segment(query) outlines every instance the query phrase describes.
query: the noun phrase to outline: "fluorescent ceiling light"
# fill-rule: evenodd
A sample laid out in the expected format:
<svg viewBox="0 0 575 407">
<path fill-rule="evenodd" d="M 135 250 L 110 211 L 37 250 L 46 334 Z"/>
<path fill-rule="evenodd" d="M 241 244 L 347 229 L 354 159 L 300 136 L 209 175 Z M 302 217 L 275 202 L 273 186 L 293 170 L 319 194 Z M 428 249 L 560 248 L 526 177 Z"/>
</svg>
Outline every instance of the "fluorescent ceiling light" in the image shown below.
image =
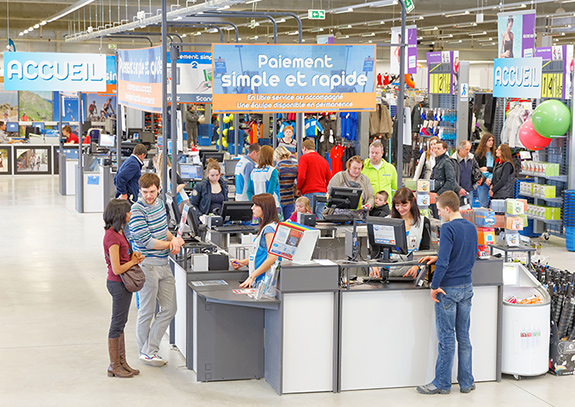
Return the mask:
<svg viewBox="0 0 575 407">
<path fill-rule="evenodd" d="M 468 35 L 473 37 L 474 36 L 479 36 L 488 34 L 485 32 L 487 31 L 482 31 L 484 32 L 476 33 L 469 33 Z"/>
<path fill-rule="evenodd" d="M 446 14 L 445 17 L 449 17 L 447 18 L 458 16 L 468 15 L 470 14 L 469 10 L 467 10 L 464 12 L 457 13 L 451 14 Z"/>
<path fill-rule="evenodd" d="M 298 31 L 293 31 L 295 32 L 290 32 L 286 34 L 288 35 L 296 35 L 300 32 Z"/>
<path fill-rule="evenodd" d="M 40 25 L 42 26 L 47 24 L 47 21 L 45 20 L 41 22 Z"/>
<path fill-rule="evenodd" d="M 284 18 L 279 19 L 281 20 L 277 20 L 277 23 L 282 23 L 286 22 L 286 19 Z"/>
<path fill-rule="evenodd" d="M 226 5 L 224 6 L 216 9 L 219 11 L 225 10 L 230 8 L 230 5 Z"/>
<path fill-rule="evenodd" d="M 248 0 L 250 1 L 246 1 L 245 4 L 251 4 L 256 3 L 261 1 L 263 0 Z"/>
<path fill-rule="evenodd" d="M 39 29 L 40 25 L 39 24 L 35 24 L 34 27 L 35 29 Z"/>
<path fill-rule="evenodd" d="M 52 22 L 61 18 L 87 5 L 95 1 L 96 0 L 81 0 L 71 5 L 60 12 L 56 14 L 49 17 L 46 21 L 48 22 Z"/>
</svg>

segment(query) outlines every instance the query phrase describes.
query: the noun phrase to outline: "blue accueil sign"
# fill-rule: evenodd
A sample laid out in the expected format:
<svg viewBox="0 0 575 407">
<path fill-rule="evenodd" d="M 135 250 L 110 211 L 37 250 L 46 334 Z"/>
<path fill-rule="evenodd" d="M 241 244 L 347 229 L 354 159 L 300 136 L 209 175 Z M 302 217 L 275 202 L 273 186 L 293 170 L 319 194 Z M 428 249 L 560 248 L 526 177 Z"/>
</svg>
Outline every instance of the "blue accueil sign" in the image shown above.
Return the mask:
<svg viewBox="0 0 575 407">
<path fill-rule="evenodd" d="M 502 58 L 494 60 L 493 96 L 498 97 L 537 98 L 541 97 L 542 58 L 536 57 L 531 58 Z"/>
<path fill-rule="evenodd" d="M 16 52 L 4 52 L 4 90 L 54 91 L 83 91 L 102 92 L 106 90 L 106 55 L 93 54 L 59 53 Z"/>
</svg>

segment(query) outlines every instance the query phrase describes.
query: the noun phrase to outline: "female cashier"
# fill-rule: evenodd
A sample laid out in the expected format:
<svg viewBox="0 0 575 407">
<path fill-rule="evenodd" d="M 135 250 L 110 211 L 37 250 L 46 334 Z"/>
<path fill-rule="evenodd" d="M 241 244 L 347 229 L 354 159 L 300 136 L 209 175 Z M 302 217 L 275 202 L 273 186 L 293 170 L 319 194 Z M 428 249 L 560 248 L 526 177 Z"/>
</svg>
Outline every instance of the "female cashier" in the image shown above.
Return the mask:
<svg viewBox="0 0 575 407">
<path fill-rule="evenodd" d="M 415 251 L 422 250 L 429 250 L 431 245 L 430 221 L 420 213 L 415 195 L 410 189 L 403 187 L 397 190 L 392 200 L 391 213 L 391 218 L 400 218 L 404 220 L 407 237 L 407 246 L 409 254 Z M 390 267 L 390 276 L 417 276 L 419 266 Z M 392 254 L 392 259 L 408 261 L 408 257 L 404 255 Z M 379 269 L 373 268 L 370 276 L 380 277 Z"/>
<path fill-rule="evenodd" d="M 254 195 L 252 199 L 253 204 L 252 208 L 253 216 L 258 218 L 260 226 L 257 236 L 254 240 L 249 259 L 240 260 L 236 259 L 232 260 L 232 264 L 235 270 L 245 265 L 249 267 L 249 276 L 239 287 L 250 287 L 255 286 L 263 279 L 264 273 L 270 269 L 270 267 L 278 262 L 278 257 L 268 253 L 268 249 L 271 245 L 274 233 L 279 222 L 275 199 L 271 194 L 264 193 L 262 194 Z"/>
</svg>

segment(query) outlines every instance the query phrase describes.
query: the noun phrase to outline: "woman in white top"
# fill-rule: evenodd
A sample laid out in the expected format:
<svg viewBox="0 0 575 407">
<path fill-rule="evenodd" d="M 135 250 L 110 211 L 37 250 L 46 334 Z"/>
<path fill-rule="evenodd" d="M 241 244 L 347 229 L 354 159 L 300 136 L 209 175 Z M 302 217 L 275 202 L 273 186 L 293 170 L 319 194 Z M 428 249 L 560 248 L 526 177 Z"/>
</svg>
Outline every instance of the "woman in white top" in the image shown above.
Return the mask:
<svg viewBox="0 0 575 407">
<path fill-rule="evenodd" d="M 435 158 L 434 147 L 437 142 L 440 138 L 434 136 L 429 139 L 427 149 L 425 153 L 420 156 L 419 162 L 416 168 L 413 180 L 423 179 L 430 180 L 435 164 Z"/>
</svg>

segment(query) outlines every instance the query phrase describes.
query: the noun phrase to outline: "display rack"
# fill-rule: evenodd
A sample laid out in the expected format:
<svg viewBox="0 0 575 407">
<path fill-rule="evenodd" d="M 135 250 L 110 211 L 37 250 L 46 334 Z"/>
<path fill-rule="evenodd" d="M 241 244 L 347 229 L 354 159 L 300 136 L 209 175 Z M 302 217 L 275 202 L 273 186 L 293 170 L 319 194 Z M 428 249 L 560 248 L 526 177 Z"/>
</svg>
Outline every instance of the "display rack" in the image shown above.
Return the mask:
<svg viewBox="0 0 575 407">
<path fill-rule="evenodd" d="M 148 112 L 144 112 L 144 125 L 145 131 L 151 131 L 157 135 L 162 132 L 162 114 Z"/>
</svg>

